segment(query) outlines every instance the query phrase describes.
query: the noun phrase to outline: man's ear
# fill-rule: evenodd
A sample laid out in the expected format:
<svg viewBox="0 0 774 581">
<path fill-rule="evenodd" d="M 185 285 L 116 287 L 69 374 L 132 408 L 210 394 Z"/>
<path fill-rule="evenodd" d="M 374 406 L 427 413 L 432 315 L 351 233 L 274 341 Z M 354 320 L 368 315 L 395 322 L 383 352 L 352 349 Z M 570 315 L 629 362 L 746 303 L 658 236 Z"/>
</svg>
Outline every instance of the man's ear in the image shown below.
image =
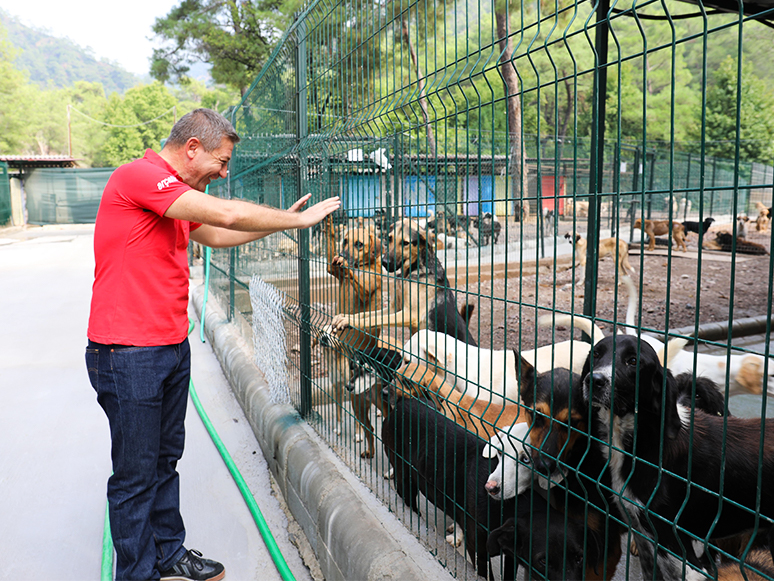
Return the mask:
<svg viewBox="0 0 774 581">
<path fill-rule="evenodd" d="M 192 160 L 197 154 L 201 149 L 203 152 L 203 147 L 199 139 L 195 137 L 192 137 L 187 140 L 185 147 L 185 151 L 188 159 Z"/>
</svg>

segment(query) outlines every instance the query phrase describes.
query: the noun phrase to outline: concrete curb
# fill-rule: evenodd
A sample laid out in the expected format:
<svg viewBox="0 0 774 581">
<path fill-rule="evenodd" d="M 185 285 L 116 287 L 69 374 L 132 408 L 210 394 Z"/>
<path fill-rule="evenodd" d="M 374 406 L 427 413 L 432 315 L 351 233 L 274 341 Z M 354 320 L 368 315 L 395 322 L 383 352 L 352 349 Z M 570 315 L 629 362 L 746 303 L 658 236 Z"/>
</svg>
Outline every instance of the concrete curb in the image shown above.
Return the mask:
<svg viewBox="0 0 774 581">
<path fill-rule="evenodd" d="M 205 332 L 230 384 L 246 415 L 291 512 L 305 533 L 317 557 L 326 580 L 358 581 L 448 578 L 448 574 L 387 509 L 375 511 L 365 503 L 363 493 L 339 470 L 332 453 L 303 420 L 292 406 L 273 404 L 262 374 L 250 359 L 247 342 L 226 319 L 224 313 L 210 295 L 205 316 Z M 200 285 L 190 293 L 197 315 L 201 318 L 203 289 Z"/>
</svg>

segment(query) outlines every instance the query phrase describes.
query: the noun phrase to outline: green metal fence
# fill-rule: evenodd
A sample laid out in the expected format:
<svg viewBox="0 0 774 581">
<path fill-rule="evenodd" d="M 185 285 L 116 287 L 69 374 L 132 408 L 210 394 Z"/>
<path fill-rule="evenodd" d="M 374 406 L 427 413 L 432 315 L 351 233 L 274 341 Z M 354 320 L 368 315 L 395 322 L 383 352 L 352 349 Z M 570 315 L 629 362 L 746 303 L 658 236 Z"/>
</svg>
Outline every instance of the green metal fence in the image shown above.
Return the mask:
<svg viewBox="0 0 774 581">
<path fill-rule="evenodd" d="M 8 167 L 7 162 L 0 162 L 0 226 L 8 224 L 11 221 L 12 213 L 10 186 Z"/>
<path fill-rule="evenodd" d="M 443 538 L 453 519 L 464 524 L 477 521 L 484 536 L 465 531 L 477 551 L 494 529 L 530 576 L 642 578 L 642 559 L 629 555 L 634 540 L 643 559 L 654 550 L 668 556 L 646 578 L 683 578 L 748 561 L 765 544 L 772 519 L 766 482 L 771 444 L 759 418 L 767 415 L 766 388 L 774 391 L 770 345 L 774 265 L 770 254 L 773 230 L 765 223 L 774 190 L 770 126 L 749 116 L 748 104 L 765 94 L 747 89 L 761 70 L 758 47 L 771 42 L 770 11 L 758 5 L 704 6 L 700 2 L 310 2 L 292 24 L 242 102 L 229 115 L 243 140 L 236 147 L 228 179 L 211 185 L 209 192 L 286 208 L 308 191 L 314 200 L 342 196 L 343 210 L 328 226 L 276 234 L 237 249 L 213 251 L 213 288 L 228 300 L 230 318 L 248 325 L 252 312 L 248 283 L 255 274 L 284 292 L 292 402 L 370 488 L 401 518 L 456 577 L 475 577 L 472 564 Z M 487 498 L 481 486 L 454 480 L 461 473 L 486 474 L 490 460 L 458 455 L 444 465 L 430 450 L 450 445 L 449 434 L 439 428 L 437 413 L 454 418 L 480 439 L 505 412 L 484 415 L 454 397 L 424 399 L 435 427 L 419 449 L 394 448 L 391 462 L 380 438 L 383 423 L 411 421 L 386 404 L 381 419 L 372 408 L 381 392 L 377 386 L 356 397 L 343 390 L 355 368 L 349 365 L 377 342 L 426 364 L 431 377 L 458 384 L 458 392 L 501 385 L 518 371 L 505 354 L 548 348 L 548 368 L 561 366 L 561 351 L 573 339 L 587 342 L 581 319 L 565 324 L 563 315 L 585 315 L 605 333 L 627 332 L 685 345 L 678 355 L 669 350 L 661 359 L 675 372 L 688 368 L 688 408 L 702 407 L 696 377 L 715 377 L 723 409 L 752 420 L 749 473 L 726 472 L 737 420 L 720 420 L 723 444 L 715 457 L 701 460 L 726 476 L 716 489 L 670 465 L 674 452 L 667 438 L 654 442 L 657 455 L 630 453 L 627 442 L 588 434 L 599 410 L 577 395 L 572 409 L 583 420 L 568 427 L 559 405 L 564 389 L 556 377 L 544 405 L 529 412 L 526 448 L 536 466 L 560 451 L 563 480 L 553 488 L 548 521 L 535 496 L 516 499 L 532 509 L 520 512 L 511 532 L 498 526 L 517 510 L 506 502 L 482 516 L 464 499 Z M 481 355 L 435 360 L 426 352 L 408 351 L 412 330 L 384 324 L 353 339 L 330 333 L 333 315 L 364 309 L 348 292 L 340 291 L 331 263 L 344 242 L 365 241 L 364 232 L 375 231 L 385 254 L 394 249 L 399 233 L 391 228 L 407 217 L 449 280 L 423 281 L 400 295 L 405 279 L 376 265 L 381 292 L 370 304 L 372 310 L 397 303 L 434 300 L 447 287 L 480 348 Z M 668 499 L 664 482 L 689 483 L 694 498 L 706 493 L 704 513 L 722 515 L 718 508 L 735 502 L 732 480 L 762 478 L 740 517 L 760 536 L 736 538 L 736 549 L 717 539 L 728 531 L 712 527 L 700 531 L 688 515 L 696 507 L 682 497 Z M 650 250 L 636 220 L 665 220 L 670 229 L 682 222 L 714 221 L 704 234 L 686 232 L 686 252 L 665 236 Z M 403 483 L 382 477 L 396 464 L 425 483 L 417 513 Z M 553 413 L 548 433 L 572 432 L 559 450 L 535 442 Z M 622 487 L 635 478 L 653 478 L 652 495 L 634 498 Z M 631 389 L 644 391 L 646 346 L 636 350 L 637 373 Z M 701 419 L 688 431 L 689 450 L 704 450 Z M 595 479 L 575 459 L 596 454 L 603 460 Z M 357 435 L 369 422 L 375 439 L 373 458 Z M 430 458 L 439 472 L 424 481 L 418 455 Z M 586 362 L 581 343 L 571 343 L 574 364 Z M 662 481 L 627 464 L 665 470 Z M 368 277 L 368 268 L 347 263 L 352 278 Z M 577 233 L 586 239 L 586 247 L 569 243 Z M 632 268 L 615 266 L 625 252 Z M 438 328 L 440 320 L 428 319 L 418 325 Z"/>
<path fill-rule="evenodd" d="M 94 223 L 104 187 L 115 168 L 44 168 L 34 170 L 25 177 L 24 184 L 28 222 L 32 224 L 73 224 Z"/>
</svg>

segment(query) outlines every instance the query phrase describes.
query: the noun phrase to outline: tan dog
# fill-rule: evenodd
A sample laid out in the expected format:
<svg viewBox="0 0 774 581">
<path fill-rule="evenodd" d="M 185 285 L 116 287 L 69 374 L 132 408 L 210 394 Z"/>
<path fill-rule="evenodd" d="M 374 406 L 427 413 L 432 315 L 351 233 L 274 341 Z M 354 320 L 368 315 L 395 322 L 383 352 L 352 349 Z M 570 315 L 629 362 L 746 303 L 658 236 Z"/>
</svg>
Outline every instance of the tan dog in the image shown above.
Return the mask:
<svg viewBox="0 0 774 581">
<path fill-rule="evenodd" d="M 634 228 L 642 229 L 649 236 L 649 242 L 647 250 L 652 251 L 655 247 L 655 236 L 669 235 L 669 221 L 665 220 L 644 220 L 645 225 L 643 229 L 641 218 L 635 219 Z M 674 221 L 672 223 L 672 236 L 678 249 L 682 249 L 683 252 L 687 251 L 685 240 L 685 229 L 681 223 Z"/>
<path fill-rule="evenodd" d="M 761 232 L 765 232 L 768 230 L 771 220 L 770 209 L 763 204 L 759 201 L 756 204 L 759 213 L 756 222 L 756 231 Z"/>
<path fill-rule="evenodd" d="M 337 312 L 358 313 L 370 311 L 380 306 L 382 293 L 381 243 L 372 224 L 363 224 L 344 230 L 337 252 L 337 238 L 331 218 L 326 223 L 328 242 L 328 272 L 338 280 Z M 380 331 L 378 325 L 362 328 L 347 328 L 334 333 L 334 339 L 320 340 L 332 356 L 332 361 L 329 365 L 329 375 L 332 387 L 332 394 L 336 402 L 337 434 L 340 430 L 344 388 L 350 380 L 350 356 L 353 351 L 364 351 L 376 345 Z M 370 406 L 375 400 L 370 391 L 362 394 L 351 394 L 351 400 L 355 415 L 362 426 L 370 426 Z M 373 457 L 373 435 L 366 432 L 370 437 L 368 450 L 360 454 L 365 457 Z"/>
<path fill-rule="evenodd" d="M 388 248 L 382 260 L 383 266 L 390 272 L 396 273 L 394 286 L 390 290 L 391 305 L 386 309 L 362 311 L 352 314 L 345 311 L 335 316 L 332 323 L 334 330 L 339 331 L 352 327 L 363 329 L 378 327 L 397 327 L 410 328 L 412 335 L 422 328 L 441 331 L 474 346 L 476 343 L 467 326 L 467 322 L 458 311 L 455 294 L 451 288 L 444 269 L 436 255 L 425 231 L 412 220 L 405 219 L 395 223 L 389 234 Z"/>
<path fill-rule="evenodd" d="M 622 240 L 614 237 L 599 240 L 598 260 L 611 255 L 615 260 L 617 252 L 617 263 L 618 271 L 621 276 L 629 276 L 635 274 L 635 271 L 629 260 L 628 244 Z M 579 277 L 583 277 L 585 272 L 587 245 L 587 240 L 576 233 L 574 241 L 569 232 L 565 236 L 576 249 L 574 266 L 579 273 Z"/>
<path fill-rule="evenodd" d="M 584 217 L 588 215 L 589 201 L 580 201 L 574 202 L 572 198 L 567 198 L 564 203 L 563 212 L 563 216 L 569 217 L 574 214 L 579 217 Z"/>
</svg>

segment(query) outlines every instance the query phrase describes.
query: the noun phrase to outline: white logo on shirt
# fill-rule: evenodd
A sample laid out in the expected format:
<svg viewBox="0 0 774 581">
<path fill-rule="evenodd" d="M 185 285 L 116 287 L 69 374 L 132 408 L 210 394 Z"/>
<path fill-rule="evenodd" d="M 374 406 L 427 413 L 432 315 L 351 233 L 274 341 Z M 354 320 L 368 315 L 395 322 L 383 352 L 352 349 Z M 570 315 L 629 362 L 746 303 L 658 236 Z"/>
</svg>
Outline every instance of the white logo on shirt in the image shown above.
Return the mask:
<svg viewBox="0 0 774 581">
<path fill-rule="evenodd" d="M 173 176 L 170 176 L 166 178 L 157 183 L 157 187 L 160 191 L 161 190 L 166 187 L 170 184 L 173 183 L 178 182 L 177 178 Z"/>
</svg>

